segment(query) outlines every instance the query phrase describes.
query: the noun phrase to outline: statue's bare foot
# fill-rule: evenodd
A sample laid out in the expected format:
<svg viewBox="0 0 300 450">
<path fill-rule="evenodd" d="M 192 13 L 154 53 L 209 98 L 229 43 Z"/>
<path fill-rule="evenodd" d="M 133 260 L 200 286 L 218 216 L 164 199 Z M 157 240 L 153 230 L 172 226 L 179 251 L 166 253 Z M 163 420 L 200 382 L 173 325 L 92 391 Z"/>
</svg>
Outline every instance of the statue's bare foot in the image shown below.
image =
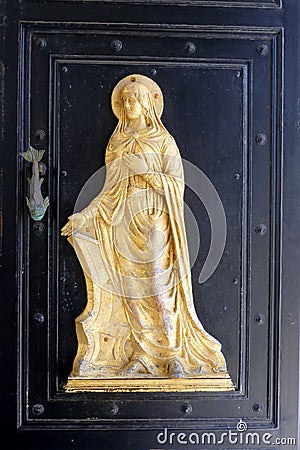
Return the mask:
<svg viewBox="0 0 300 450">
<path fill-rule="evenodd" d="M 138 374 L 143 373 L 147 373 L 146 369 L 145 368 L 142 363 L 138 360 L 131 360 L 120 372 L 120 376 L 126 376 Z"/>
<path fill-rule="evenodd" d="M 168 367 L 168 373 L 170 378 L 182 378 L 184 375 L 183 370 L 181 364 L 177 361 L 171 361 Z"/>
</svg>

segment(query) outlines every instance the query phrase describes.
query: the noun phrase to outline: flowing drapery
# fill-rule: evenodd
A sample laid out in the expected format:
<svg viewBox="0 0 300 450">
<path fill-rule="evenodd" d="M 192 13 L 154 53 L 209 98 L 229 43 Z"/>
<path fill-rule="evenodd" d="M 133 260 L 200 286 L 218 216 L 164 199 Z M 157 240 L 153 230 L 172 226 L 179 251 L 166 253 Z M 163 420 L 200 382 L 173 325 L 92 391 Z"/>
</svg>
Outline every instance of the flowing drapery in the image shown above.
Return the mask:
<svg viewBox="0 0 300 450">
<path fill-rule="evenodd" d="M 106 182 L 101 192 L 83 212 L 92 231 L 80 230 L 73 235 L 72 242 L 85 272 L 87 284 L 88 300 L 86 309 L 76 320 L 79 347 L 73 368 L 73 375 L 88 377 L 117 377 L 124 366 L 133 360 L 139 361 L 148 376 L 167 376 L 168 365 L 175 360 L 179 362 L 186 376 L 194 376 L 227 370 L 220 343 L 205 331 L 198 318 L 194 306 L 183 210 L 184 179 L 180 155 L 175 141 L 163 126 L 157 125 L 137 133 L 129 134 L 124 131 L 121 120 L 110 140 L 106 152 Z M 133 173 L 123 160 L 129 157 L 141 159 L 147 169 Z"/>
</svg>

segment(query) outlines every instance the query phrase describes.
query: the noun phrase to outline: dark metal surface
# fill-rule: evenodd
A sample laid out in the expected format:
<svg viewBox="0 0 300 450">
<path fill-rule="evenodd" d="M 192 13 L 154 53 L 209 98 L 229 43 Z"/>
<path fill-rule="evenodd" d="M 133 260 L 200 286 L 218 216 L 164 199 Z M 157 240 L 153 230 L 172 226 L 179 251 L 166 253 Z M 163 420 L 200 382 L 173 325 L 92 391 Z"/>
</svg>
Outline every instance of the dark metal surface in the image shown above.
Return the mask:
<svg viewBox="0 0 300 450">
<path fill-rule="evenodd" d="M 1 424 L 8 437 L 24 450 L 113 449 L 144 450 L 157 448 L 182 449 L 179 441 L 160 445 L 156 436 L 166 427 L 177 432 L 234 429 L 241 418 L 247 423 L 250 430 L 269 431 L 275 437 L 297 437 L 298 367 L 299 341 L 298 331 L 299 263 L 299 136 L 298 77 L 299 7 L 297 0 L 282 4 L 278 1 L 150 1 L 144 6 L 138 1 L 104 1 L 22 0 L 2 4 L 1 41 L 1 135 L 2 139 L 0 204 L 2 221 L 1 270 L 3 274 L 1 338 Z M 117 81 L 134 71 L 152 77 L 162 88 L 165 100 L 163 122 L 176 140 L 183 158 L 194 164 L 210 178 L 219 193 L 226 212 L 228 235 L 224 254 L 218 269 L 206 283 L 199 285 L 198 277 L 209 248 L 210 230 L 207 214 L 200 200 L 187 185 L 185 200 L 197 219 L 201 235 L 200 253 L 192 270 L 195 307 L 204 327 L 221 342 L 236 389 L 233 393 L 147 394 L 137 393 L 65 394 L 63 390 L 76 350 L 74 319 L 83 309 L 86 301 L 83 274 L 73 251 L 60 235 L 60 229 L 72 211 L 81 188 L 91 175 L 104 164 L 105 147 L 116 122 L 110 107 L 110 94 Z M 45 190 L 52 201 L 42 222 L 31 223 L 25 201 L 26 169 L 18 155 L 31 144 L 48 154 Z"/>
</svg>

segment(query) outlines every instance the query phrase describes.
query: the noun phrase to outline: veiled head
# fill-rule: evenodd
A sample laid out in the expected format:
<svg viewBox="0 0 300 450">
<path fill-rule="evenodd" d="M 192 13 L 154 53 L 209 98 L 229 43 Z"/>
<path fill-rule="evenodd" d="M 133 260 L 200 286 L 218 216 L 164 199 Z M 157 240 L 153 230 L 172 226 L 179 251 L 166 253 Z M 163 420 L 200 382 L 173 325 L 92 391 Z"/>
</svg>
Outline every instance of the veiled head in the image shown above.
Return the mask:
<svg viewBox="0 0 300 450">
<path fill-rule="evenodd" d="M 118 119 L 122 120 L 122 114 L 125 110 L 125 106 L 126 98 L 132 98 L 131 103 L 136 103 L 136 99 L 141 107 L 140 113 L 146 114 L 154 110 L 157 117 L 161 116 L 163 109 L 163 96 L 160 88 L 153 80 L 143 75 L 138 74 L 134 74 L 126 77 L 119 81 L 113 90 L 111 102 L 112 102 L 112 108 L 114 113 Z M 135 108 L 139 109 L 138 104 Z"/>
<path fill-rule="evenodd" d="M 143 114 L 146 118 L 154 102 L 151 91 L 142 83 L 134 82 L 136 83 L 130 83 L 124 87 L 121 92 L 121 96 L 122 108 L 124 108 L 125 114 L 128 119 L 137 119 Z"/>
</svg>

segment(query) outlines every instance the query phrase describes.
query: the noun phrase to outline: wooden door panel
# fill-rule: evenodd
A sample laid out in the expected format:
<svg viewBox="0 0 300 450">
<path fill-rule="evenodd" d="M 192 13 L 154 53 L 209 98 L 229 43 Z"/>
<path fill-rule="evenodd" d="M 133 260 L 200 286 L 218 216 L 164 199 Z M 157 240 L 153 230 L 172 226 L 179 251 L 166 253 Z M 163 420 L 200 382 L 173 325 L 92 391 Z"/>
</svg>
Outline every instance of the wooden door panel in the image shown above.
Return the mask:
<svg viewBox="0 0 300 450">
<path fill-rule="evenodd" d="M 17 298 L 17 309 L 12 302 L 4 305 L 4 316 L 8 319 L 2 331 L 12 350 L 6 360 L 13 370 L 17 388 L 8 373 L 4 374 L 4 398 L 8 413 L 2 419 L 22 449 L 38 449 L 41 441 L 45 449 L 90 448 L 167 449 L 194 448 L 193 442 L 181 443 L 179 433 L 235 431 L 241 419 L 251 432 L 271 433 L 273 449 L 277 437 L 296 438 L 297 428 L 298 364 L 298 322 L 297 277 L 299 226 L 297 205 L 299 118 L 297 91 L 296 43 L 299 8 L 296 1 L 287 6 L 279 1 L 230 1 L 185 0 L 176 2 L 149 0 L 146 6 L 139 1 L 99 1 L 27 0 L 6 5 L 1 28 L 6 41 L 2 67 L 2 141 L 5 145 L 1 183 L 0 204 L 3 219 L 2 252 L 3 268 L 7 269 L 5 291 L 7 298 Z M 200 231 L 200 252 L 195 251 L 193 222 L 187 224 L 188 242 L 193 261 L 192 279 L 196 311 L 204 327 L 221 342 L 235 390 L 231 392 L 147 393 L 66 393 L 64 389 L 76 351 L 75 319 L 85 307 L 86 291 L 83 273 L 72 248 L 59 233 L 77 201 L 76 211 L 82 209 L 101 188 L 103 177 L 91 184 L 89 193 L 80 194 L 83 186 L 104 164 L 105 148 L 116 123 L 110 104 L 111 90 L 122 77 L 138 72 L 156 80 L 164 94 L 163 123 L 175 138 L 184 162 L 186 215 L 190 210 Z M 224 253 L 215 273 L 204 283 L 199 283 L 199 276 L 209 250 L 211 231 L 208 215 L 199 192 L 194 192 L 191 166 L 205 174 L 217 190 L 226 213 L 227 235 Z M 42 194 L 50 196 L 50 205 L 44 218 L 36 223 L 30 218 L 26 204 L 28 164 L 19 156 L 29 145 L 46 150 L 43 160 L 47 167 Z M 236 445 L 224 439 L 219 448 Z M 247 448 L 247 442 L 241 440 L 239 448 Z"/>
<path fill-rule="evenodd" d="M 188 26 L 156 30 L 151 27 L 131 26 L 131 32 L 116 24 L 90 26 L 82 24 L 80 30 L 61 24 L 54 24 L 25 24 L 22 29 L 24 54 L 23 79 L 30 81 L 21 107 L 26 123 L 21 143 L 26 148 L 33 139 L 38 148 L 47 148 L 49 170 L 48 187 L 51 203 L 48 216 L 41 224 L 42 230 L 36 230 L 37 224 L 25 224 L 23 241 L 28 243 L 28 248 L 24 247 L 25 266 L 30 267 L 26 304 L 30 305 L 24 325 L 25 350 L 30 355 L 24 371 L 29 372 L 28 384 L 24 379 L 24 388 L 28 395 L 27 420 L 41 421 L 55 419 L 61 407 L 63 421 L 87 417 L 95 406 L 94 400 L 76 410 L 67 406 L 71 402 L 80 401 L 81 395 L 65 394 L 64 387 L 76 350 L 75 319 L 83 310 L 86 300 L 84 279 L 74 252 L 60 235 L 60 228 L 71 213 L 82 188 L 91 175 L 104 164 L 104 153 L 109 136 L 116 124 L 110 105 L 110 95 L 116 82 L 128 74 L 137 72 L 153 77 L 162 88 L 165 98 L 164 122 L 178 143 L 182 158 L 202 170 L 214 183 L 224 205 L 228 228 L 228 235 L 224 256 L 219 267 L 210 280 L 199 285 L 198 278 L 209 248 L 210 228 L 206 212 L 201 202 L 201 193 L 193 193 L 187 172 L 185 203 L 191 208 L 201 231 L 201 249 L 193 267 L 193 285 L 196 310 L 209 331 L 221 341 L 236 388 L 234 393 L 226 395 L 227 401 L 220 401 L 224 394 L 214 393 L 221 418 L 227 410 L 227 417 L 237 421 L 236 397 L 243 399 L 239 406 L 248 421 L 258 416 L 254 409 L 257 403 L 263 405 L 258 417 L 273 421 L 272 397 L 267 396 L 273 373 L 267 370 L 277 360 L 273 341 L 280 326 L 274 319 L 278 306 L 278 293 L 274 285 L 278 261 L 275 256 L 279 245 L 276 224 L 280 202 L 277 195 L 280 178 L 274 176 L 280 168 L 280 129 L 275 128 L 280 119 L 279 95 L 281 70 L 280 50 L 282 38 L 280 30 L 247 28 L 215 30 L 193 26 L 192 36 L 196 51 L 187 55 L 187 42 L 191 42 L 191 30 Z M 129 394 L 118 395 L 128 406 L 113 420 L 122 423 L 122 418 L 163 418 L 171 420 L 181 413 L 176 396 L 147 394 L 149 408 L 138 407 Z M 190 397 L 193 401 L 193 417 L 200 418 L 217 414 L 215 408 L 202 408 L 207 395 L 193 393 Z M 262 220 L 269 231 L 262 237 L 254 231 Z M 117 35 L 122 44 L 121 52 L 115 52 L 111 45 Z M 101 187 L 99 182 L 90 198 L 85 198 L 79 209 L 85 207 Z M 32 408 L 38 403 L 43 405 L 44 411 L 38 418 Z M 31 319 L 37 312 L 46 317 L 42 325 Z M 36 138 L 36 130 L 45 130 L 45 139 L 40 143 Z M 251 350 L 249 342 L 264 349 L 259 355 Z M 106 394 L 106 400 L 115 401 L 116 394 Z M 266 135 L 267 142 L 261 145 L 259 138 Z M 157 408 L 157 401 L 169 407 Z M 276 76 L 276 83 L 271 76 L 272 70 Z M 39 346 L 29 344 L 38 340 Z M 101 417 L 94 420 L 101 425 Z"/>
</svg>

